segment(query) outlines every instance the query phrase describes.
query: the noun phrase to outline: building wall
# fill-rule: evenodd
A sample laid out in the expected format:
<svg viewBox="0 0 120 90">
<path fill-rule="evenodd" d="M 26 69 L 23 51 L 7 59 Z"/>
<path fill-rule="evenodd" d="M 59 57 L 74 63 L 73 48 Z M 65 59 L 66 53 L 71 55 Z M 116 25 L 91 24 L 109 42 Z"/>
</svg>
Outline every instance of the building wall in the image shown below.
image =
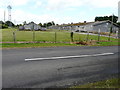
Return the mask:
<svg viewBox="0 0 120 90">
<path fill-rule="evenodd" d="M 109 22 L 102 22 L 104 23 L 98 22 L 94 22 L 96 23 L 92 23 L 84 25 L 80 25 L 72 26 L 74 25 L 68 26 L 55 26 L 50 28 L 55 29 L 62 30 L 66 30 L 77 31 L 75 30 L 83 31 L 96 32 L 98 32 L 100 29 L 100 32 L 109 32 L 110 31 L 111 23 Z M 114 32 L 118 31 L 118 27 L 114 25 L 113 26 L 113 32 Z"/>
<path fill-rule="evenodd" d="M 101 23 L 103 24 L 93 26 L 93 31 L 94 31 L 98 32 L 100 29 L 100 32 L 109 32 L 110 28 L 111 25 L 108 23 Z"/>
<path fill-rule="evenodd" d="M 85 25 L 84 29 L 86 30 L 84 31 L 93 31 L 93 25 L 92 24 L 89 24 Z"/>
<path fill-rule="evenodd" d="M 31 24 L 27 24 L 23 26 L 20 26 L 19 29 L 21 30 L 25 29 L 26 30 L 34 30 L 32 29 L 36 30 L 40 30 L 41 28 L 42 27 L 38 25 L 33 23 L 29 23 Z"/>
<path fill-rule="evenodd" d="M 19 30 L 23 30 L 24 28 L 24 26 L 19 26 Z"/>
<path fill-rule="evenodd" d="M 108 22 L 98 25 L 93 26 L 93 31 L 97 31 L 96 32 L 100 30 L 100 32 L 110 32 L 111 24 L 112 23 L 106 23 Z M 118 29 L 118 27 L 114 25 L 112 25 L 112 31 L 115 33 Z"/>
</svg>

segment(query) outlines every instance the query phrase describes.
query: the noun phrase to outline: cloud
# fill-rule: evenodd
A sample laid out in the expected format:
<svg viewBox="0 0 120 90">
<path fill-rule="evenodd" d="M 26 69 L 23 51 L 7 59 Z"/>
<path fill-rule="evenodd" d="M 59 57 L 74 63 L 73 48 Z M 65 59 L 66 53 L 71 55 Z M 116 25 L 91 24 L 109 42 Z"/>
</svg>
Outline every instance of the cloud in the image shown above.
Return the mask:
<svg viewBox="0 0 120 90">
<path fill-rule="evenodd" d="M 21 1 L 15 0 L 0 0 L 0 5 L 1 7 L 5 7 L 9 5 L 14 6 L 19 6 L 27 4 L 29 0 L 19 0 Z"/>
<path fill-rule="evenodd" d="M 84 4 L 89 5 L 95 8 L 114 8 L 118 6 L 118 1 L 120 0 L 84 0 Z"/>
<path fill-rule="evenodd" d="M 12 18 L 13 23 L 15 20 L 17 24 L 18 23 L 19 24 L 25 22 L 23 21 L 27 21 L 27 23 L 32 21 L 36 23 L 41 23 L 39 22 L 43 23 L 51 21 L 58 20 L 58 18 L 48 14 L 38 15 L 32 13 L 21 11 L 23 10 L 15 10 L 12 15 L 13 17 L 12 16 L 13 20 Z"/>
<path fill-rule="evenodd" d="M 25 12 L 21 10 L 17 10 L 15 11 L 14 11 L 12 15 L 13 17 L 12 16 L 13 19 L 12 20 L 14 23 L 19 24 L 24 23 L 22 22 L 27 21 L 27 23 L 31 22 L 32 21 L 38 24 L 38 23 L 42 22 L 40 23 L 44 23 L 54 21 L 56 23 L 60 24 L 64 23 L 68 23 L 75 22 L 76 19 L 79 19 L 71 16 L 59 16 L 47 14 L 38 15 L 31 13 Z M 15 21 L 17 22 L 14 22 Z"/>
<path fill-rule="evenodd" d="M 0 20 L 4 20 L 4 11 L 1 7 L 0 10 Z"/>
<path fill-rule="evenodd" d="M 36 7 L 40 7 L 42 4 L 42 2 L 41 1 L 37 1 L 35 5 Z"/>
<path fill-rule="evenodd" d="M 81 0 L 48 0 L 46 7 L 47 5 L 47 9 L 51 10 L 55 10 L 66 9 L 72 7 L 77 7 L 82 5 L 82 4 Z"/>
<path fill-rule="evenodd" d="M 73 7 L 89 6 L 92 8 L 116 8 L 118 5 L 118 0 L 48 0 L 47 4 L 46 5 L 49 10 L 56 10 L 65 9 Z"/>
<path fill-rule="evenodd" d="M 41 0 L 30 0 L 28 1 L 32 3 L 32 7 L 31 8 L 35 9 L 39 8 L 43 5 L 43 1 Z M 29 6 L 30 6 L 30 5 L 29 4 Z"/>
</svg>

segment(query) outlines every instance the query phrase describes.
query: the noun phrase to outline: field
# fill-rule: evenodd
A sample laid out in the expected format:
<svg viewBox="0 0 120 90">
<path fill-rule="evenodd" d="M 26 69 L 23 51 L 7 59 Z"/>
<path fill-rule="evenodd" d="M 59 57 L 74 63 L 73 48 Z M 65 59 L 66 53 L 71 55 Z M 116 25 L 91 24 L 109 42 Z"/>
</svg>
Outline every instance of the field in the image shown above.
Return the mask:
<svg viewBox="0 0 120 90">
<path fill-rule="evenodd" d="M 111 88 L 111 90 L 113 89 L 114 90 L 113 88 L 120 88 L 119 83 L 120 78 L 114 78 L 110 79 L 97 82 L 91 83 L 90 83 L 83 85 L 71 87 L 72 88 L 89 88 L 90 89 L 91 87 L 91 90 L 94 88 L 101 88 L 101 89 L 105 88 L 103 89 L 107 88 Z"/>
<path fill-rule="evenodd" d="M 33 44 L 33 42 L 38 44 L 34 44 L 34 46 L 66 46 L 67 43 L 67 46 L 71 46 L 71 38 L 70 33 L 72 32 L 65 30 L 67 31 L 59 30 L 55 30 L 39 31 L 20 31 L 16 29 L 12 28 L 10 29 L 4 29 L 0 30 L 0 34 L 2 34 L 2 38 L 1 39 L 3 43 L 3 47 L 9 47 L 10 45 L 14 47 L 17 46 L 22 46 L 22 47 L 27 44 L 23 44 L 26 43 L 28 44 L 26 45 L 31 47 Z M 74 43 L 79 42 L 87 42 L 89 46 L 90 45 L 105 45 L 103 46 L 110 45 L 118 45 L 118 39 L 112 38 L 111 37 L 109 42 L 108 39 L 110 38 L 106 37 L 101 36 L 99 39 L 99 43 L 98 40 L 98 36 L 88 35 L 90 36 L 86 35 L 77 33 L 74 33 L 73 38 L 73 43 L 72 41 L 73 45 L 72 46 L 77 44 Z M 44 44 L 40 44 L 42 43 L 46 43 L 46 45 Z M 15 43 L 17 44 L 12 44 Z M 94 44 L 91 44 L 92 43 Z M 78 47 L 78 44 L 77 45 Z"/>
<path fill-rule="evenodd" d="M 56 42 L 54 41 L 59 42 L 70 42 L 71 38 L 70 40 L 70 32 L 57 31 L 56 33 L 53 31 L 48 30 L 50 31 L 34 31 L 36 32 L 30 31 L 18 31 L 14 29 L 10 30 L 11 29 L 6 29 L 2 30 L 2 42 L 13 42 L 13 38 L 14 38 L 13 34 L 13 30 L 15 33 L 15 37 L 16 41 L 34 41 L 32 40 L 37 41 L 46 42 L 44 41 L 49 42 Z M 73 39 L 77 40 L 78 36 L 79 35 L 75 34 L 75 38 Z"/>
</svg>

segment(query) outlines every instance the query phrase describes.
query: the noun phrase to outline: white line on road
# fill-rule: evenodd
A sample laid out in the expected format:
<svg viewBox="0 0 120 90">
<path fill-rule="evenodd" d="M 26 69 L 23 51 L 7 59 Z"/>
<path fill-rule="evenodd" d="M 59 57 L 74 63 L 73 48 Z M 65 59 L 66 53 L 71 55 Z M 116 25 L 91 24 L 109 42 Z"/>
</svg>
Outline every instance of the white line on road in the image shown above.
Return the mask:
<svg viewBox="0 0 120 90">
<path fill-rule="evenodd" d="M 66 56 L 54 57 L 42 58 L 37 58 L 25 59 L 25 61 L 30 61 L 43 60 L 56 59 L 62 59 L 73 58 L 77 58 L 86 57 L 93 56 L 97 56 L 110 55 L 115 54 L 113 53 L 103 53 L 101 54 L 97 54 L 87 55 L 83 55 L 71 56 Z"/>
</svg>

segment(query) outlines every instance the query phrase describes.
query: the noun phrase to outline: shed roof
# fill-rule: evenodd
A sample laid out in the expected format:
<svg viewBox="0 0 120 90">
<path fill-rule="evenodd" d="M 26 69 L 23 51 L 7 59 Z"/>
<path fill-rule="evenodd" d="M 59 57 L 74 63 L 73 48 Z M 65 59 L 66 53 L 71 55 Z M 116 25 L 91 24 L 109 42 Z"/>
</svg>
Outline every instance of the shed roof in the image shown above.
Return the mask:
<svg viewBox="0 0 120 90">
<path fill-rule="evenodd" d="M 120 26 L 118 25 L 117 24 L 112 22 L 108 20 L 104 21 L 98 21 L 93 23 L 94 27 L 95 26 L 106 23 L 114 23 L 112 24 L 118 27 Z"/>
<path fill-rule="evenodd" d="M 69 24 L 58 25 L 61 26 L 76 26 L 87 25 L 91 25 L 95 26 L 105 23 L 113 23 L 111 21 L 107 20 L 106 21 L 102 21 L 90 22 L 82 22 Z M 112 24 L 118 27 L 120 26 L 114 23 Z"/>
</svg>

